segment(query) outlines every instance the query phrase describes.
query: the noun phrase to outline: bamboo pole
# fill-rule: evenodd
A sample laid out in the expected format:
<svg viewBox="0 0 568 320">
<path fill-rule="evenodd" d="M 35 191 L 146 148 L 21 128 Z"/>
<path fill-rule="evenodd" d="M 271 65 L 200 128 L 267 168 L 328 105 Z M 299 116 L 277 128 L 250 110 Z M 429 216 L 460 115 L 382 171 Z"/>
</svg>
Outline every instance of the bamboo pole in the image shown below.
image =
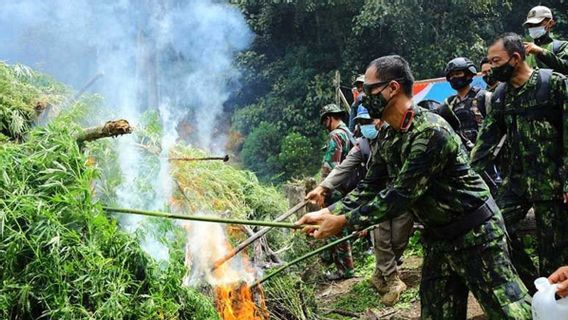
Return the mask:
<svg viewBox="0 0 568 320">
<path fill-rule="evenodd" d="M 278 222 L 266 221 L 252 220 L 232 219 L 203 216 L 197 216 L 178 214 L 163 212 L 124 208 L 117 208 L 103 207 L 104 210 L 108 212 L 125 213 L 164 218 L 185 220 L 207 222 L 243 225 L 252 225 L 284 228 L 297 229 L 301 229 L 305 227 L 319 227 L 314 225 L 297 225 L 292 223 Z"/>
<path fill-rule="evenodd" d="M 168 158 L 168 160 L 173 161 L 204 161 L 221 160 L 224 162 L 228 162 L 230 159 L 229 155 L 226 155 L 222 157 L 206 157 L 196 158 L 180 157 L 176 157 Z"/>
<path fill-rule="evenodd" d="M 359 232 L 354 232 L 352 234 L 332 242 L 293 260 L 278 268 L 278 269 L 253 283 L 250 287 L 251 288 L 255 287 L 270 279 L 288 268 L 324 251 L 346 241 L 359 237 Z M 377 227 L 375 225 L 362 230 L 365 231 L 370 231 Z"/>
<path fill-rule="evenodd" d="M 231 259 L 243 250 L 248 246 L 269 232 L 273 227 L 264 227 L 257 232 L 252 235 L 238 246 L 229 252 L 228 254 L 214 262 L 212 269 L 212 271 L 216 270 L 220 266 Z M 277 217 L 274 221 L 277 222 L 283 221 L 299 210 L 306 206 L 307 202 L 304 200 L 293 207 L 285 213 Z"/>
</svg>

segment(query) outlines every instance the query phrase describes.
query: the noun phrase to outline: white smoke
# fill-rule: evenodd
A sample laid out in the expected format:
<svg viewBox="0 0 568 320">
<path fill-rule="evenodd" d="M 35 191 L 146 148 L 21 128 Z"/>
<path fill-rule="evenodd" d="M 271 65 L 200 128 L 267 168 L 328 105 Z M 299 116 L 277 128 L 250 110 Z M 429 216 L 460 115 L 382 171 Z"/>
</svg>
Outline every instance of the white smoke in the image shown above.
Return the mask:
<svg viewBox="0 0 568 320">
<path fill-rule="evenodd" d="M 165 209 L 173 191 L 173 183 L 167 158 L 171 149 L 179 140 L 177 128 L 181 121 L 189 119 L 195 133 L 190 140 L 192 144 L 213 152 L 222 151 L 224 144 L 222 121 L 223 105 L 235 88 L 231 86 L 239 76 L 234 61 L 235 55 L 248 47 L 253 37 L 242 15 L 237 9 L 222 1 L 204 0 L 20 0 L 0 2 L 0 58 L 10 63 L 22 63 L 55 76 L 59 80 L 80 88 L 97 73 L 105 74 L 90 90 L 103 94 L 109 111 L 91 122 L 100 122 L 115 118 L 125 118 L 136 127 L 141 123 L 143 112 L 149 109 L 158 111 L 162 125 L 161 152 L 157 170 L 148 163 L 145 152 L 138 147 L 134 136 L 125 136 L 116 140 L 123 181 L 116 192 L 119 206 L 154 210 Z M 156 259 L 168 259 L 167 248 L 149 234 L 142 244 L 143 248 Z M 127 231 L 134 232 L 147 220 L 138 216 L 127 216 L 121 222 Z"/>
<path fill-rule="evenodd" d="M 256 270 L 249 268 L 248 263 L 240 254 L 220 265 L 215 270 L 213 269 L 214 263 L 225 257 L 231 250 L 227 236 L 224 229 L 221 225 L 203 222 L 187 222 L 183 224 L 187 231 L 186 258 L 185 264 L 191 272 L 183 280 L 183 285 L 198 286 L 204 280 L 209 284 L 213 286 L 222 286 L 233 285 L 242 281 L 251 284 L 255 279 L 255 274 Z"/>
</svg>

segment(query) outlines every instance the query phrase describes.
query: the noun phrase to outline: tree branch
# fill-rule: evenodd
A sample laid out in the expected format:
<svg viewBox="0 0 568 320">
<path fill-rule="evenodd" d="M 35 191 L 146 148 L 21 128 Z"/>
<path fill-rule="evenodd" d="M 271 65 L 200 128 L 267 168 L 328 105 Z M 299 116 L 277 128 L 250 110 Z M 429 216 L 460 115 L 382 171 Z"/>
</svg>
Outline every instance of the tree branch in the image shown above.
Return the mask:
<svg viewBox="0 0 568 320">
<path fill-rule="evenodd" d="M 107 121 L 104 125 L 85 129 L 76 136 L 76 139 L 79 143 L 86 142 L 108 137 L 114 137 L 126 134 L 130 134 L 133 130 L 128 121 L 123 119 L 113 121 Z"/>
</svg>

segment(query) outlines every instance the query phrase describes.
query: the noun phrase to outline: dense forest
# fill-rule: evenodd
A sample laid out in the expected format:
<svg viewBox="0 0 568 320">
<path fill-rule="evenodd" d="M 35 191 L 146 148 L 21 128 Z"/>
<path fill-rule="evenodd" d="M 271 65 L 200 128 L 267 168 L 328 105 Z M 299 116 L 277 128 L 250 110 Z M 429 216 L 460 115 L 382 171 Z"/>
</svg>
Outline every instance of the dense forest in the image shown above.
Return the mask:
<svg viewBox="0 0 568 320">
<path fill-rule="evenodd" d="M 487 45 L 498 34 L 510 31 L 526 35 L 522 25 L 530 8 L 539 4 L 549 6 L 556 16 L 555 35 L 562 40 L 568 38 L 568 14 L 566 1 L 508 1 L 494 0 L 458 1 L 387 1 L 339 0 L 317 1 L 313 0 L 293 1 L 275 0 L 271 1 L 234 0 L 230 1 L 242 10 L 256 36 L 250 49 L 240 55 L 238 62 L 244 73 L 240 90 L 224 107 L 232 113 L 233 138 L 230 142 L 234 152 L 240 154 L 243 163 L 265 181 L 280 182 L 296 177 L 316 175 L 321 159 L 320 150 L 326 136 L 318 121 L 319 108 L 334 101 L 333 77 L 336 70 L 340 71 L 343 86 L 349 88 L 356 75 L 363 72 L 367 64 L 376 57 L 395 53 L 407 58 L 417 80 L 443 76 L 445 63 L 455 57 L 466 56 L 478 63 L 485 54 Z"/>
</svg>

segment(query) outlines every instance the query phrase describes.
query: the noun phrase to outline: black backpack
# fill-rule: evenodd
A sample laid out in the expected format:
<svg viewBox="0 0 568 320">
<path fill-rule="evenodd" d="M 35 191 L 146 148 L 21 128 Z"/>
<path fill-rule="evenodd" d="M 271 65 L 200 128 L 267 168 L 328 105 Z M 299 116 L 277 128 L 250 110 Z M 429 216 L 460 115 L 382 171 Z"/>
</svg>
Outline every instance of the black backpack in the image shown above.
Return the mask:
<svg viewBox="0 0 568 320">
<path fill-rule="evenodd" d="M 550 82 L 553 72 L 551 69 L 538 69 L 537 92 L 534 100 L 528 102 L 535 107 L 521 110 L 516 110 L 502 111 L 502 108 L 495 110 L 500 110 L 505 115 L 509 114 L 510 115 L 523 117 L 532 120 L 546 120 L 552 124 L 562 134 L 562 110 L 558 109 L 556 110 L 549 108 L 551 96 L 550 95 Z M 492 106 L 496 106 L 505 102 L 505 95 L 507 87 L 507 83 L 500 83 L 493 94 L 491 101 Z"/>
</svg>

